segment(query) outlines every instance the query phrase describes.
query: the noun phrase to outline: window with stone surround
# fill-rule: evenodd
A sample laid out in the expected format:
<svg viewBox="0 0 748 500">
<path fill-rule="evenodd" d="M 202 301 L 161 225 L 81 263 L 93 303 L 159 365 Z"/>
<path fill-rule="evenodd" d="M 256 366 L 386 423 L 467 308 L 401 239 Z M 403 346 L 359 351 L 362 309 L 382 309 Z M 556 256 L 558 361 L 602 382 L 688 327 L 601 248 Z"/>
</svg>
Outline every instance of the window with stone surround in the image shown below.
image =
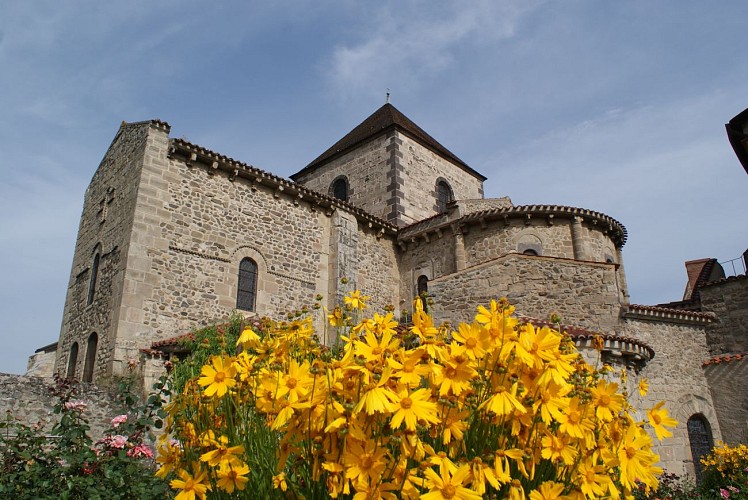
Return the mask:
<svg viewBox="0 0 748 500">
<path fill-rule="evenodd" d="M 67 371 L 66 376 L 69 379 L 74 379 L 76 374 L 76 369 L 78 353 L 79 348 L 77 342 L 74 342 L 71 347 L 69 354 Z"/>
<path fill-rule="evenodd" d="M 83 382 L 93 382 L 93 376 L 95 365 L 96 354 L 98 343 L 98 336 L 96 332 L 93 332 L 89 337 L 87 344 L 83 376 Z"/>
<path fill-rule="evenodd" d="M 701 463 L 701 458 L 709 454 L 714 446 L 710 423 L 702 414 L 695 414 L 690 417 L 687 423 L 687 428 L 692 458 L 695 470 L 696 480 L 698 484 L 702 481 L 703 466 Z"/>
<path fill-rule="evenodd" d="M 334 179 L 330 186 L 329 191 L 329 195 L 340 200 L 344 201 L 348 201 L 349 191 L 349 186 L 347 176 L 341 175 Z"/>
<path fill-rule="evenodd" d="M 258 270 L 257 263 L 253 260 L 249 258 L 244 258 L 240 263 L 239 269 L 237 293 L 237 309 L 254 312 L 255 310 L 257 290 L 257 280 Z"/>
<path fill-rule="evenodd" d="M 417 295 L 419 296 L 423 296 L 423 295 L 428 293 L 428 278 L 426 275 L 422 275 L 418 277 L 417 282 Z"/>
<path fill-rule="evenodd" d="M 437 213 L 443 213 L 447 211 L 447 207 L 448 203 L 454 200 L 453 192 L 451 187 L 447 181 L 441 178 L 437 180 L 436 187 L 436 209 Z"/>
<path fill-rule="evenodd" d="M 100 248 L 98 244 L 94 251 L 94 255 L 92 263 L 90 272 L 88 292 L 86 305 L 92 304 L 95 294 L 97 284 L 100 261 Z"/>
</svg>

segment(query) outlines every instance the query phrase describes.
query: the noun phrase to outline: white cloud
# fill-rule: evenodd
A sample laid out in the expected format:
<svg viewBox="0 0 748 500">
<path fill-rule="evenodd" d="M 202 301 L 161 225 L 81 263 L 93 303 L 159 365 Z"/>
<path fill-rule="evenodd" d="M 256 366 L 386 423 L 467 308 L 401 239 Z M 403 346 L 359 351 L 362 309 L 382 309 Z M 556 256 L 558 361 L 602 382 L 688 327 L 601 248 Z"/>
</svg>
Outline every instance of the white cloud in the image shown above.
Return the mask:
<svg viewBox="0 0 748 500">
<path fill-rule="evenodd" d="M 523 1 L 501 2 L 485 1 L 465 3 L 414 2 L 408 3 L 393 2 L 384 7 L 378 6 L 376 11 L 366 11 L 359 15 L 368 19 L 359 28 L 360 40 L 339 45 L 335 48 L 331 58 L 329 72 L 333 88 L 341 97 L 348 97 L 362 93 L 380 93 L 387 86 L 414 87 L 422 80 L 446 70 L 455 61 L 457 45 L 468 44 L 478 44 L 513 37 L 519 18 L 538 3 Z"/>
</svg>

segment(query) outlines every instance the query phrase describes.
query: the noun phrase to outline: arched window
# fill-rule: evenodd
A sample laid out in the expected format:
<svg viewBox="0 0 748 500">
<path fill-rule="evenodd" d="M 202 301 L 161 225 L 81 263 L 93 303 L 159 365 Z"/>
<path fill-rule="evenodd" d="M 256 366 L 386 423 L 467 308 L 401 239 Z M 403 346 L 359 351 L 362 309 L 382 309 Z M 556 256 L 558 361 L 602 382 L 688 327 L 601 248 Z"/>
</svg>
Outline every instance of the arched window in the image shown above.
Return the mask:
<svg viewBox="0 0 748 500">
<path fill-rule="evenodd" d="M 417 292 L 418 296 L 421 296 L 428 293 L 428 278 L 426 275 L 422 275 L 418 277 L 417 282 Z"/>
<path fill-rule="evenodd" d="M 687 423 L 688 434 L 697 483 L 700 483 L 702 479 L 703 467 L 701 463 L 701 458 L 709 454 L 713 447 L 713 440 L 710 426 L 704 415 L 697 414 L 690 417 Z"/>
<path fill-rule="evenodd" d="M 255 311 L 255 307 L 257 286 L 257 265 L 255 261 L 249 258 L 245 258 L 240 262 L 238 280 L 237 309 L 248 311 Z"/>
<path fill-rule="evenodd" d="M 74 342 L 70 349 L 68 363 L 67 372 L 66 376 L 69 380 L 75 378 L 77 361 L 79 347 L 77 342 Z"/>
<path fill-rule="evenodd" d="M 446 212 L 448 203 L 454 200 L 453 192 L 449 184 L 445 180 L 441 179 L 437 181 L 436 188 L 436 210 L 438 213 L 442 213 Z"/>
<path fill-rule="evenodd" d="M 93 382 L 93 378 L 98 340 L 97 334 L 95 332 L 90 335 L 87 343 L 83 377 L 83 382 Z"/>
<path fill-rule="evenodd" d="M 332 197 L 336 198 L 343 201 L 348 201 L 349 190 L 347 177 L 343 176 L 340 176 L 334 180 L 330 186 L 329 193 Z"/>
<path fill-rule="evenodd" d="M 538 256 L 538 252 L 534 249 L 530 248 L 526 248 L 522 253 L 525 255 L 534 256 Z"/>
<path fill-rule="evenodd" d="M 100 253 L 98 249 L 97 249 L 94 255 L 93 261 L 91 266 L 89 286 L 88 291 L 87 300 L 86 304 L 89 305 L 93 302 L 94 297 L 97 283 L 100 260 Z"/>
</svg>

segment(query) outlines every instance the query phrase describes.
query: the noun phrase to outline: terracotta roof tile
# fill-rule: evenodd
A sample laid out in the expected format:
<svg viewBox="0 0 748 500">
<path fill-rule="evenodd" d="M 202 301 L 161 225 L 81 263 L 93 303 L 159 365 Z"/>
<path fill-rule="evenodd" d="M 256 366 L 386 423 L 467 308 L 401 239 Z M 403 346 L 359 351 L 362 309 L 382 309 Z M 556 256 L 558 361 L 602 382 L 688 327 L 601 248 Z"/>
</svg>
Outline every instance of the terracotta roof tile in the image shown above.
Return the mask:
<svg viewBox="0 0 748 500">
<path fill-rule="evenodd" d="M 728 363 L 744 359 L 748 359 L 748 353 L 740 353 L 736 354 L 728 354 L 716 356 L 711 358 L 704 362 L 702 366 L 715 365 L 717 364 Z"/>
</svg>

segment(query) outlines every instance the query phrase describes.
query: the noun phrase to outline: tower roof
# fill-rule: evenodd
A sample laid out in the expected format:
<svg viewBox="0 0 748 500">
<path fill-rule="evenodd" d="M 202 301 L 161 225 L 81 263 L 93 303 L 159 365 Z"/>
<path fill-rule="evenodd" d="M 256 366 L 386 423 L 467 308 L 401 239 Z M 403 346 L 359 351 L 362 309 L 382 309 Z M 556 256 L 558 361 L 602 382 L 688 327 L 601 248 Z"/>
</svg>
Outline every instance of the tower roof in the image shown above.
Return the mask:
<svg viewBox="0 0 748 500">
<path fill-rule="evenodd" d="M 291 176 L 293 180 L 336 157 L 346 153 L 358 145 L 376 136 L 392 129 L 396 129 L 407 135 L 432 151 L 453 163 L 468 173 L 483 181 L 487 178 L 469 166 L 437 141 L 391 104 L 387 102 L 346 135 L 304 168 Z"/>
</svg>

